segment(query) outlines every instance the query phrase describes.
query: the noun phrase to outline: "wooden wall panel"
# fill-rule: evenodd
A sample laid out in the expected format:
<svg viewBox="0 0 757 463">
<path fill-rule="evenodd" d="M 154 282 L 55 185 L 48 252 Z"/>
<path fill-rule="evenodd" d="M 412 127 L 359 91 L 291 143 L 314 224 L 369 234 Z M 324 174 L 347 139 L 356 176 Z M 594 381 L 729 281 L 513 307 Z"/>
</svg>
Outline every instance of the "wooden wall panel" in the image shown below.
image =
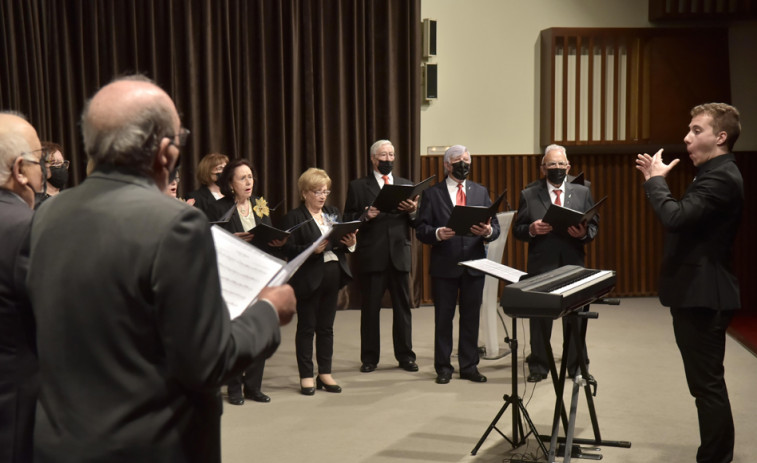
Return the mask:
<svg viewBox="0 0 757 463">
<path fill-rule="evenodd" d="M 644 194 L 642 176 L 635 168 L 635 155 L 606 153 L 602 154 L 569 154 L 572 175 L 583 171 L 590 182 L 593 196 L 596 201 L 605 196 L 609 197 L 600 212 L 600 229 L 597 237 L 587 248 L 586 267 L 616 270 L 618 279 L 613 296 L 655 296 L 664 241 L 664 231 L 648 205 Z M 528 183 L 540 177 L 539 166 L 541 155 L 474 155 L 471 179 L 487 186 L 493 199 L 506 187 L 506 198 L 511 208 L 517 210 L 520 192 Z M 743 305 L 746 310 L 757 312 L 757 290 L 750 268 L 757 260 L 757 241 L 753 239 L 757 231 L 754 218 L 757 213 L 757 185 L 750 187 L 756 182 L 745 175 L 746 201 L 742 225 L 737 239 L 734 265 L 741 284 Z M 684 152 L 680 163 L 669 175 L 668 182 L 674 195 L 680 197 L 695 175 L 695 170 Z M 504 253 L 503 264 L 526 271 L 527 244 L 516 240 L 510 233 Z M 440 180 L 444 177 L 442 156 L 421 156 L 421 178 L 436 174 Z M 428 276 L 429 246 L 423 245 L 423 269 L 419 275 L 423 280 L 421 303 L 432 303 L 430 280 Z M 737 160 L 742 173 L 757 172 L 757 153 L 738 153 Z M 666 160 L 672 159 L 673 153 L 666 153 Z"/>
</svg>

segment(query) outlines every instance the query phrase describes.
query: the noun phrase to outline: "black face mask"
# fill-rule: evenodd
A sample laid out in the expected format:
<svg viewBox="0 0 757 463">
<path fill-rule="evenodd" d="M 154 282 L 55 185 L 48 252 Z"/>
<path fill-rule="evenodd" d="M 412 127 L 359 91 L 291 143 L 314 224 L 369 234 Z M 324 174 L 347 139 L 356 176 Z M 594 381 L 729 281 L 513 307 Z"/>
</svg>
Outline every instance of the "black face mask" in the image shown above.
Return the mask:
<svg viewBox="0 0 757 463">
<path fill-rule="evenodd" d="M 550 169 L 547 169 L 547 177 L 548 181 L 554 185 L 561 185 L 565 179 L 567 173 L 567 169 L 559 168 L 554 168 Z"/>
<path fill-rule="evenodd" d="M 393 166 L 393 161 L 383 160 L 379 160 L 378 163 L 378 171 L 383 175 L 387 175 L 392 172 Z"/>
<path fill-rule="evenodd" d="M 67 168 L 63 167 L 59 167 L 51 166 L 50 169 L 51 175 L 48 181 L 52 186 L 58 189 L 64 188 L 67 182 L 69 173 Z"/>
<path fill-rule="evenodd" d="M 466 163 L 463 161 L 458 161 L 460 162 L 453 163 L 451 172 L 454 177 L 459 180 L 465 180 L 470 172 L 470 164 Z"/>
</svg>

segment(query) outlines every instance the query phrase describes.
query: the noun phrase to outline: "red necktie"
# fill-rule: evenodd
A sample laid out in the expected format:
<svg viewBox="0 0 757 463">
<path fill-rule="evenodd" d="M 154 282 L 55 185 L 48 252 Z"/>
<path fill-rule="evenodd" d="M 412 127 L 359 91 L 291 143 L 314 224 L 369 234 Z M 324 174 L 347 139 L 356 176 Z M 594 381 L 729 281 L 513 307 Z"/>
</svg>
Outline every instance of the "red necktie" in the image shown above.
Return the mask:
<svg viewBox="0 0 757 463">
<path fill-rule="evenodd" d="M 554 204 L 559 206 L 563 205 L 561 203 L 560 197 L 561 191 L 560 189 L 555 189 L 554 192 L 556 196 Z"/>
<path fill-rule="evenodd" d="M 388 184 L 389 184 L 389 177 L 386 175 L 382 175 L 382 179 L 383 179 L 385 185 Z"/>
<path fill-rule="evenodd" d="M 466 196 L 463 188 L 463 184 L 462 183 L 458 183 L 457 187 L 458 189 L 456 197 L 456 205 L 466 206 Z"/>
</svg>

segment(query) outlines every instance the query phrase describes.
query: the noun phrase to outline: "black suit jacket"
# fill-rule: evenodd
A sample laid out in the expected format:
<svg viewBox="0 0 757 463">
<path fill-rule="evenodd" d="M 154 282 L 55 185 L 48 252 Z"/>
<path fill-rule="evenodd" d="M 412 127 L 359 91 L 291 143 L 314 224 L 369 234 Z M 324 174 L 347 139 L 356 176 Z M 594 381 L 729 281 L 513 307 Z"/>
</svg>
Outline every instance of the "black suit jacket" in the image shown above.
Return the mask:
<svg viewBox="0 0 757 463">
<path fill-rule="evenodd" d="M 215 201 L 208 209 L 212 212 L 208 216 L 211 221 L 218 221 L 229 209 L 235 205 L 235 199 L 228 197 L 223 197 Z M 218 225 L 231 233 L 238 233 L 245 232 L 238 210 L 235 208 L 228 222 L 219 224 Z M 284 257 L 283 250 L 268 246 L 267 243 L 261 243 L 259 247 L 270 254 L 280 258 Z M 262 223 L 273 227 L 270 215 L 259 216 L 253 212 L 256 226 Z M 253 206 L 258 198 L 253 196 L 251 199 L 251 203 Z"/>
<path fill-rule="evenodd" d="M 188 194 L 186 199 L 194 199 L 195 201 L 194 206 L 203 211 L 210 220 L 217 220 L 210 217 L 214 214 L 214 205 L 217 200 L 210 191 L 207 186 L 201 186 L 200 188 Z"/>
<path fill-rule="evenodd" d="M 459 262 L 468 260 L 484 258 L 486 255 L 484 245 L 485 241 L 493 241 L 500 235 L 500 228 L 496 216 L 491 219 L 492 235 L 486 240 L 482 237 L 455 236 L 448 240 L 438 241 L 436 237 L 436 229 L 445 226 L 450 216 L 454 206 L 449 195 L 446 184 L 446 179 L 425 190 L 423 196 L 416 221 L 416 235 L 421 242 L 432 245 L 430 260 L 430 277 L 455 278 L 461 276 L 464 270 L 473 275 L 481 275 L 481 273 L 466 267 L 458 266 Z M 491 201 L 488 191 L 484 186 L 468 180 L 466 184 L 466 203 L 470 206 L 491 206 Z"/>
<path fill-rule="evenodd" d="M 0 273 L 0 461 L 24 461 L 31 458 L 32 427 L 36 392 L 37 360 L 35 348 L 34 321 L 26 294 L 25 278 L 28 267 L 28 258 L 21 251 L 29 232 L 34 211 L 18 196 L 0 187 Z"/>
<path fill-rule="evenodd" d="M 679 201 L 673 198 L 663 176 L 651 177 L 644 185 L 648 200 L 667 231 L 661 272 L 659 295 L 663 305 L 673 307 L 705 307 L 720 310 L 738 309 L 740 305 L 738 281 L 732 271 L 732 256 L 734 239 L 741 221 L 744 198 L 743 180 L 732 153 L 716 157 L 699 166 L 697 176 Z"/>
<path fill-rule="evenodd" d="M 529 233 L 529 225 L 536 220 L 542 219 L 552 203 L 546 184 L 546 179 L 542 178 L 537 186 L 529 187 L 521 191 L 519 208 L 513 229 L 513 233 L 516 238 L 528 242 L 527 271 L 532 274 L 543 273 L 567 265 L 584 265 L 585 251 L 585 245 L 594 239 L 598 231 L 598 215 L 587 224 L 587 237 L 582 240 L 552 232 L 545 235 L 531 237 Z M 584 186 L 566 183 L 562 202 L 564 207 L 583 212 L 591 208 L 594 204 L 590 189 Z"/>
<path fill-rule="evenodd" d="M 312 216 L 304 204 L 299 207 L 288 212 L 284 219 L 284 227 L 288 229 L 309 219 L 310 222 L 296 229 L 290 236 L 284 246 L 284 254 L 290 259 L 295 257 L 308 247 L 323 234 L 314 220 L 310 220 Z M 293 288 L 298 299 L 309 297 L 320 285 L 323 278 L 323 268 L 324 262 L 323 253 L 311 255 L 291 278 L 289 283 Z M 340 246 L 335 249 L 329 244 L 325 250 L 331 250 L 336 254 L 341 271 L 340 288 L 351 281 L 352 275 L 346 260 L 344 247 Z M 326 205 L 323 208 L 323 212 L 335 217 L 337 221 L 341 221 L 341 214 L 337 208 Z"/>
<path fill-rule="evenodd" d="M 411 272 L 411 249 L 410 228 L 414 224 L 408 213 L 381 213 L 373 219 L 366 221 L 362 224 L 357 235 L 357 245 L 354 255 L 359 262 L 356 266 L 359 272 L 375 272 L 384 271 L 392 264 L 398 271 Z M 374 174 L 354 180 L 349 185 L 344 211 L 344 221 L 358 220 L 364 212 L 365 208 L 371 205 L 381 190 Z M 414 185 L 409 180 L 393 175 L 394 185 Z"/>
<path fill-rule="evenodd" d="M 232 321 L 222 298 L 213 239 L 204 213 L 160 192 L 152 181 L 133 173 L 101 166 L 80 185 L 47 200 L 35 215 L 32 226 L 30 270 L 27 281 L 37 326 L 41 384 L 35 428 L 35 462 L 78 462 L 85 461 L 220 462 L 220 386 L 250 366 L 255 359 L 270 356 L 281 341 L 277 316 L 268 303 L 260 301 Z"/>
</svg>

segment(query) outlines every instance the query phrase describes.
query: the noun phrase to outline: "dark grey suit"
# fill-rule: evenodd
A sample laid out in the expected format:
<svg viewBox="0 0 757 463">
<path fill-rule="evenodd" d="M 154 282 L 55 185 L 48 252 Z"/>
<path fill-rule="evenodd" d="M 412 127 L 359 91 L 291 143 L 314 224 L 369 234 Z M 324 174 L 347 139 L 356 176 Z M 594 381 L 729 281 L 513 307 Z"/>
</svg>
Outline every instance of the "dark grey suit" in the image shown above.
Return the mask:
<svg viewBox="0 0 757 463">
<path fill-rule="evenodd" d="M 519 207 L 512 233 L 516 238 L 528 242 L 527 272 L 533 275 L 550 271 L 565 265 L 584 265 L 585 253 L 585 245 L 594 239 L 598 230 L 598 220 L 597 216 L 587 224 L 587 236 L 583 240 L 552 232 L 534 237 L 530 236 L 529 227 L 532 222 L 543 218 L 552 203 L 545 179 L 541 179 L 539 184 L 527 188 L 521 191 Z M 548 370 L 545 344 L 551 338 L 552 320 L 531 319 L 529 324 L 531 353 L 528 359 L 530 373 L 546 374 Z M 591 208 L 594 204 L 590 189 L 584 186 L 567 183 L 561 199 L 564 207 L 583 212 Z M 569 372 L 573 372 L 578 367 L 574 349 L 569 349 L 568 354 L 568 364 Z"/>
<path fill-rule="evenodd" d="M 392 300 L 393 318 L 393 342 L 395 358 L 401 363 L 415 361 L 416 356 L 412 349 L 412 321 L 411 317 L 409 276 L 411 269 L 411 248 L 410 231 L 413 221 L 407 213 L 397 213 L 381 212 L 378 216 L 363 223 L 357 236 L 357 245 L 354 257 L 355 266 L 360 276 L 361 296 L 361 363 L 378 365 L 380 354 L 380 332 L 379 327 L 381 302 L 384 292 L 388 289 Z M 375 176 L 375 174 L 350 182 L 344 212 L 344 221 L 358 220 L 366 208 L 371 205 L 381 190 Z M 412 185 L 411 181 L 393 175 L 394 185 Z"/>
<path fill-rule="evenodd" d="M 207 220 L 202 212 L 161 193 L 150 180 L 132 173 L 101 167 L 79 186 L 46 201 L 34 218 L 31 235 L 31 257 L 28 284 L 37 325 L 41 385 L 35 432 L 35 462 L 100 462 L 220 462 L 220 386 L 251 364 L 256 357 L 271 355 L 281 341 L 277 314 L 267 302 L 259 302 L 231 322 L 221 294 L 215 251 Z"/>
<path fill-rule="evenodd" d="M 681 353 L 690 394 L 696 399 L 699 422 L 701 443 L 697 455 L 697 462 L 729 462 L 733 459 L 734 436 L 734 424 L 724 376 L 725 332 L 736 309 L 740 308 L 739 286 L 731 267 L 734 240 L 741 221 L 744 198 L 743 180 L 732 153 L 718 156 L 699 166 L 697 176 L 679 201 L 673 197 L 664 178 L 660 175 L 651 178 L 643 185 L 650 203 L 667 231 L 661 273 L 659 293 L 662 304 L 671 307 L 675 337 Z"/>
<path fill-rule="evenodd" d="M 33 214 L 32 209 L 18 196 L 7 190 L 0 188 L 0 271 L 0 463 L 31 461 L 34 418 L 37 389 L 37 362 L 34 338 L 34 321 L 26 296 L 25 281 L 28 264 L 27 256 L 20 252 L 27 237 Z"/>
</svg>

